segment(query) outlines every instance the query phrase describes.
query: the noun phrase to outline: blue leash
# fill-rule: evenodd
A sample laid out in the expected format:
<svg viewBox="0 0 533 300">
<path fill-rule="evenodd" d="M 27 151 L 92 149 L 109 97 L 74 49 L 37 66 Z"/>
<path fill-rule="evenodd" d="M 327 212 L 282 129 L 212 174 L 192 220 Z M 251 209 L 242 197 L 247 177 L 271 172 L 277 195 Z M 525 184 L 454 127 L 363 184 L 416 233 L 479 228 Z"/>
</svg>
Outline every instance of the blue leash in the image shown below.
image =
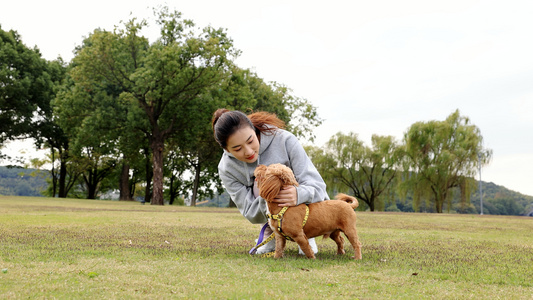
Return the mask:
<svg viewBox="0 0 533 300">
<path fill-rule="evenodd" d="M 250 255 L 254 255 L 258 248 L 270 240 L 272 240 L 271 239 L 263 241 L 264 237 L 264 233 L 267 227 L 269 226 L 267 221 L 267 223 L 264 224 L 260 232 L 258 240 L 256 246 L 253 247 L 249 252 Z M 273 234 L 272 235 L 273 237 Z"/>
</svg>

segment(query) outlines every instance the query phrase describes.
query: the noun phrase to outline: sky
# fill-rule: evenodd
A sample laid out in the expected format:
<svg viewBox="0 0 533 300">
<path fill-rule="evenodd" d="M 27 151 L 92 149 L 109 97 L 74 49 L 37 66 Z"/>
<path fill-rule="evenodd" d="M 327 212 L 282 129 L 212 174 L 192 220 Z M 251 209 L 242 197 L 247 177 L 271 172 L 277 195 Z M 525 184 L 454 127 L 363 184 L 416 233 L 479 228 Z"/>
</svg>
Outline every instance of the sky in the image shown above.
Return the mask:
<svg viewBox="0 0 533 300">
<path fill-rule="evenodd" d="M 52 60 L 60 56 L 67 62 L 72 59 L 74 48 L 96 28 L 110 30 L 133 17 L 147 19 L 152 26 L 143 33 L 153 42 L 158 36 L 151 8 L 163 5 L 181 12 L 184 18 L 193 20 L 199 27 L 225 28 L 236 46 L 242 53 L 236 62 L 240 67 L 254 70 L 263 80 L 279 82 L 292 89 L 295 95 L 306 99 L 315 106 L 324 123 L 315 130 L 315 145 L 322 146 L 337 132 L 354 132 L 368 145 L 373 134 L 392 135 L 400 142 L 411 124 L 421 121 L 443 120 L 457 109 L 481 130 L 485 147 L 493 150 L 492 162 L 481 170 L 481 179 L 533 196 L 533 4 L 528 0 L 502 0 L 498 1 L 464 0 L 430 1 L 425 0 L 321 1 L 230 1 L 208 0 L 180 1 L 99 0 L 87 1 L 12 1 L 2 0 L 0 11 L 0 24 L 3 30 L 17 30 L 26 46 L 39 48 L 44 58 Z M 16 142 L 3 150 L 31 152 L 31 143 Z"/>
</svg>

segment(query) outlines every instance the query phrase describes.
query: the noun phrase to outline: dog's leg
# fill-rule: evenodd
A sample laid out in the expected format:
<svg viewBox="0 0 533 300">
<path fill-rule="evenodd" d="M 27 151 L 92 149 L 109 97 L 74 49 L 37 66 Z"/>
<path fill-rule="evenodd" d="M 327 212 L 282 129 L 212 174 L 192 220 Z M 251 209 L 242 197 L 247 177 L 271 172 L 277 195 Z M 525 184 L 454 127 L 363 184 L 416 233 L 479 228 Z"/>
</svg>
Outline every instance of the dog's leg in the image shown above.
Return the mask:
<svg viewBox="0 0 533 300">
<path fill-rule="evenodd" d="M 342 255 L 345 254 L 344 245 L 344 239 L 341 235 L 341 231 L 340 230 L 336 230 L 330 234 L 330 238 L 336 242 L 338 249 L 337 253 L 338 255 Z"/>
<path fill-rule="evenodd" d="M 361 244 L 358 239 L 357 231 L 355 225 L 353 225 L 353 227 L 346 228 L 345 232 L 344 233 L 350 242 L 354 250 L 354 254 L 353 259 L 360 259 L 362 258 L 361 249 Z"/>
<path fill-rule="evenodd" d="M 275 236 L 276 242 L 274 258 L 279 258 L 283 257 L 283 255 L 286 243 L 286 239 L 277 231 L 275 231 Z"/>
<path fill-rule="evenodd" d="M 300 246 L 300 248 L 305 254 L 309 259 L 315 259 L 315 256 L 313 251 L 309 244 L 309 242 L 302 230 L 302 232 L 300 235 L 296 236 L 292 236 L 292 237 L 296 243 Z"/>
</svg>

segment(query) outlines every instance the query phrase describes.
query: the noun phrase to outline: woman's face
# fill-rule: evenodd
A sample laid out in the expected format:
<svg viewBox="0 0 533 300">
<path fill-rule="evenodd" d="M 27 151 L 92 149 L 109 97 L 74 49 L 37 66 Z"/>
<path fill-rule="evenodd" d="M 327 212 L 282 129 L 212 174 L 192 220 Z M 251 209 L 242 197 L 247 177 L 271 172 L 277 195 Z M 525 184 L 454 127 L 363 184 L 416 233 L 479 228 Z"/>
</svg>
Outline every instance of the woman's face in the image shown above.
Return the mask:
<svg viewBox="0 0 533 300">
<path fill-rule="evenodd" d="M 248 126 L 246 126 L 239 129 L 234 133 L 230 135 L 227 141 L 227 148 L 226 150 L 236 157 L 239 160 L 244 162 L 251 163 L 257 161 L 259 153 L 260 144 L 256 135 L 255 130 Z"/>
</svg>

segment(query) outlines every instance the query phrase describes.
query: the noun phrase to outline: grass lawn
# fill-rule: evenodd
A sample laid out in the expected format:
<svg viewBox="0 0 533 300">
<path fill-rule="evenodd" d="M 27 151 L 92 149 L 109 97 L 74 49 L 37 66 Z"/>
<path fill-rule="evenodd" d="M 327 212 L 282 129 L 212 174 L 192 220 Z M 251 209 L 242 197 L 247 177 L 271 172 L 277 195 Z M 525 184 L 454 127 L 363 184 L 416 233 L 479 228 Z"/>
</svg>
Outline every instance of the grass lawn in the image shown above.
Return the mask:
<svg viewBox="0 0 533 300">
<path fill-rule="evenodd" d="M 335 242 L 316 238 L 319 249 L 316 261 L 298 256 L 296 243 L 289 243 L 283 259 L 251 257 L 247 254 L 259 232 L 260 226 L 251 224 L 234 209 L 142 205 L 137 202 L 125 202 L 0 196 L 0 299 L 44 298 L 49 299 L 123 299 L 127 298 L 150 299 L 186 298 L 191 299 L 462 299 L 533 299 L 533 218 L 495 216 L 358 212 L 358 228 L 363 260 L 350 260 L 353 250 L 346 242 L 346 256 L 337 256 Z"/>
</svg>

